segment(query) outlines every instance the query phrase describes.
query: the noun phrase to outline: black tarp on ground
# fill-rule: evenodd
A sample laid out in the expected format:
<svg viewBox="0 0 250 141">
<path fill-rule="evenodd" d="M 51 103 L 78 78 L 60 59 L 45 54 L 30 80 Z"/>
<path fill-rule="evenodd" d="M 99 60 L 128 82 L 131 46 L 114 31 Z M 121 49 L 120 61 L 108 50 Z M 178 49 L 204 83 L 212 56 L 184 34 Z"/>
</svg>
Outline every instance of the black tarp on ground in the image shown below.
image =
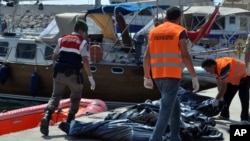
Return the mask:
<svg viewBox="0 0 250 141">
<path fill-rule="evenodd" d="M 78 121 L 74 121 L 70 124 L 63 122 L 58 127 L 71 136 L 75 136 L 82 137 L 80 136 L 96 138 L 105 141 L 147 141 L 152 133 L 154 126 L 156 122 L 159 109 L 159 102 L 153 102 L 147 101 L 147 102 L 134 105 L 130 107 L 126 111 L 121 113 L 115 112 L 108 115 L 103 121 L 86 123 Z M 206 113 L 206 108 L 207 106 L 208 111 L 211 111 L 211 102 L 210 102 L 213 98 L 200 95 L 190 92 L 186 92 L 183 94 L 179 94 L 178 97 L 181 102 L 181 119 L 182 124 L 180 133 L 183 141 L 192 141 L 197 140 L 202 141 L 213 140 L 223 140 L 223 134 L 215 128 L 215 122 L 212 118 L 202 113 Z M 215 113 L 219 113 L 220 109 L 214 109 L 212 114 L 208 112 L 211 115 Z M 169 126 L 166 131 L 166 134 L 170 132 Z M 199 111 L 201 108 L 203 112 Z"/>
<path fill-rule="evenodd" d="M 98 138 L 104 141 L 147 141 L 153 130 L 153 127 L 148 126 L 137 123 L 134 123 L 127 119 L 121 119 L 117 120 L 109 120 L 97 122 L 83 123 L 84 122 L 75 121 L 71 123 L 70 128 L 69 135 L 74 136 L 82 136 L 87 137 L 85 136 Z M 94 127 L 94 128 L 90 129 L 89 127 Z M 97 128 L 96 129 L 95 127 L 99 127 Z"/>
<path fill-rule="evenodd" d="M 225 104 L 225 103 L 220 101 L 218 107 L 214 107 L 213 108 L 212 103 L 214 99 L 214 98 L 193 93 L 189 91 L 187 91 L 183 94 L 179 94 L 178 97 L 180 101 L 180 103 L 184 105 L 186 107 L 190 107 L 191 110 L 194 110 L 206 116 L 211 117 L 218 115 L 223 108 L 224 108 Z"/>
</svg>

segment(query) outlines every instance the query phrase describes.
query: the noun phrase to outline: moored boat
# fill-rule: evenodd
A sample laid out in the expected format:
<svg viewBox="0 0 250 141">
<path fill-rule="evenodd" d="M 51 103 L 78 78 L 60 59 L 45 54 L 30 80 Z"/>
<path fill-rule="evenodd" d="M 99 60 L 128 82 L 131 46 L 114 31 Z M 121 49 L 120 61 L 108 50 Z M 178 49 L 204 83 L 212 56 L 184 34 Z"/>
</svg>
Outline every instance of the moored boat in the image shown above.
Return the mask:
<svg viewBox="0 0 250 141">
<path fill-rule="evenodd" d="M 124 15 L 130 14 L 134 12 L 138 14 L 142 11 L 149 10 L 157 6 L 138 4 L 122 4 L 120 5 L 110 5 L 101 7 L 96 9 L 88 10 L 87 13 L 65 13 L 57 14 L 49 26 L 41 33 L 39 37 L 24 36 L 20 36 L 13 34 L 7 34 L 0 37 L 0 64 L 1 62 L 0 77 L 1 82 L 0 89 L 1 93 L 31 96 L 36 97 L 50 97 L 52 90 L 52 78 L 53 68 L 51 58 L 53 50 L 58 38 L 66 34 L 72 33 L 74 23 L 77 18 L 84 18 L 89 26 L 90 56 L 90 65 L 92 73 L 96 82 L 96 88 L 93 92 L 90 88 L 90 85 L 88 81 L 84 81 L 83 88 L 83 98 L 97 98 L 105 101 L 128 102 L 143 102 L 148 99 L 155 100 L 160 99 L 160 94 L 157 88 L 150 90 L 143 87 L 143 71 L 142 62 L 137 64 L 135 59 L 137 55 L 142 60 L 144 48 L 141 49 L 139 55 L 135 50 L 134 44 L 127 30 L 128 25 L 124 21 Z M 115 32 L 116 28 L 113 20 L 115 16 L 121 31 L 121 33 L 127 33 L 122 36 L 122 40 Z M 182 84 L 191 83 L 191 79 L 184 79 Z M 70 93 L 69 91 L 65 91 L 64 98 L 68 97 Z M 205 82 L 208 86 L 212 82 Z M 192 89 L 184 86 L 181 86 L 187 89 Z M 205 89 L 202 85 L 200 90 Z M 97 30 L 99 29 L 99 33 L 93 31 Z M 187 72 L 183 75 L 189 75 Z M 206 77 L 210 77 L 209 73 Z M 210 87 L 214 87 L 213 83 Z M 161 6 L 166 8 L 168 6 Z M 203 79 L 198 80 L 203 81 Z"/>
<path fill-rule="evenodd" d="M 227 56 L 236 58 L 244 61 L 244 55 L 243 51 L 246 46 L 245 43 L 250 30 L 249 26 L 250 22 L 249 14 L 250 16 L 250 11 L 241 8 L 221 6 L 209 33 L 198 42 L 194 44 L 190 51 L 193 57 L 194 64 L 200 65 L 202 60 L 206 58 L 214 58 L 214 59 Z M 214 6 L 192 6 L 185 12 L 185 16 L 186 25 L 188 30 L 198 30 L 197 28 L 201 27 L 210 17 L 206 16 L 214 10 Z"/>
<path fill-rule="evenodd" d="M 39 124 L 43 116 L 44 110 L 46 108 L 47 104 L 42 104 L 40 105 L 22 108 L 1 113 L 0 114 L 0 124 L 1 126 L 0 131 L 0 135 L 7 134 L 12 132 L 16 132 L 32 128 L 39 126 Z M 107 111 L 107 107 L 105 102 L 99 99 L 86 99 L 82 98 L 80 102 L 80 105 L 79 110 L 75 117 L 78 117 L 93 114 L 102 112 Z M 60 104 L 58 110 L 56 110 L 52 116 L 52 118 L 50 124 L 51 126 L 58 122 L 60 122 L 66 120 L 70 105 L 70 99 L 64 99 L 60 101 Z"/>
</svg>

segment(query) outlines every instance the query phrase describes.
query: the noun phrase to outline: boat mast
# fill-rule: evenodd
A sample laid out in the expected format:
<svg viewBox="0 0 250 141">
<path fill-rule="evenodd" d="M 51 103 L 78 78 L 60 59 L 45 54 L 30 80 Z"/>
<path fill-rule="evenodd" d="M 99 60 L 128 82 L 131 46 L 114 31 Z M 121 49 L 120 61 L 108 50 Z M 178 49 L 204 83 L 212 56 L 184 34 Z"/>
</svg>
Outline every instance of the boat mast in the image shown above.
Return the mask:
<svg viewBox="0 0 250 141">
<path fill-rule="evenodd" d="M 159 4 L 158 0 L 156 2 L 156 7 L 157 5 L 156 10 L 156 19 L 155 24 L 158 25 L 159 24 L 158 13 L 158 8 Z"/>
<path fill-rule="evenodd" d="M 6 30 L 8 32 L 11 28 L 12 30 L 13 33 L 15 31 L 14 26 L 15 22 L 14 24 L 14 21 L 16 14 L 17 9 L 19 4 L 19 0 L 13 0 L 13 4 L 14 10 L 12 15 L 10 27 L 9 25 Z M 2 17 L 1 9 L 0 7 L 0 16 L 1 14 L 0 18 L 0 22 L 1 20 L 0 24 L 2 27 L 1 15 Z M 1 4 L 1 0 L 0 0 L 0 4 Z M 2 32 L 1 30 L 0 33 Z"/>
<path fill-rule="evenodd" d="M 0 29 L 0 34 L 2 34 L 2 18 L 1 20 L 2 15 L 1 11 L 2 7 L 2 2 L 1 4 L 2 0 L 0 0 L 0 25 L 1 31 Z"/>
<path fill-rule="evenodd" d="M 179 3 L 181 11 L 181 19 L 180 23 L 183 27 L 184 25 L 184 20 L 183 22 L 184 18 L 183 16 L 184 16 L 183 12 L 184 14 L 183 1 L 184 0 L 179 0 Z"/>
<path fill-rule="evenodd" d="M 13 1 L 14 3 L 14 9 L 11 21 L 12 21 L 12 26 L 11 24 L 12 28 L 12 32 L 15 32 L 15 27 L 14 26 L 15 22 L 14 22 L 16 14 L 17 9 L 19 4 L 19 0 L 15 0 Z M 8 31 L 8 30 L 7 29 L 7 31 Z"/>
<path fill-rule="evenodd" d="M 101 5 L 101 0 L 95 0 L 95 8 L 99 8 Z"/>
</svg>

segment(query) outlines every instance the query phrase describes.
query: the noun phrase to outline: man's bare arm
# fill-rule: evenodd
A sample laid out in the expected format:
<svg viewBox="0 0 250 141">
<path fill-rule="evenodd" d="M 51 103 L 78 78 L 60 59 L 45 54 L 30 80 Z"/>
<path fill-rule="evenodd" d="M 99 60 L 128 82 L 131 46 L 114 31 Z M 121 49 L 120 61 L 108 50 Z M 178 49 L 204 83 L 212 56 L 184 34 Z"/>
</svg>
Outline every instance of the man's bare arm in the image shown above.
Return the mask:
<svg viewBox="0 0 250 141">
<path fill-rule="evenodd" d="M 181 52 L 182 59 L 185 65 L 192 77 L 196 77 L 196 75 L 193 64 L 190 54 L 188 52 L 186 40 L 184 37 L 183 40 L 182 38 L 179 42 L 179 45 Z"/>
<path fill-rule="evenodd" d="M 82 59 L 83 64 L 84 68 L 85 71 L 88 76 L 92 76 L 92 74 L 89 63 L 88 58 L 87 56 L 83 56 Z"/>
<path fill-rule="evenodd" d="M 144 55 L 143 68 L 144 66 L 144 77 L 149 78 L 151 78 L 150 73 L 150 56 L 148 46 Z"/>
</svg>

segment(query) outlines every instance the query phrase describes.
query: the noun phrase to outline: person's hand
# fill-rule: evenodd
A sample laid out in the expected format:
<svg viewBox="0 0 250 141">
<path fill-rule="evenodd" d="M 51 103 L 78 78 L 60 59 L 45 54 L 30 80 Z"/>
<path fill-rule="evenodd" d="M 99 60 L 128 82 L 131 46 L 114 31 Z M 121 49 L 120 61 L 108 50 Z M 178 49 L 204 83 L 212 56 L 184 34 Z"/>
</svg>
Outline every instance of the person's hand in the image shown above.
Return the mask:
<svg viewBox="0 0 250 141">
<path fill-rule="evenodd" d="M 214 99 L 212 103 L 213 108 L 214 107 L 218 107 L 220 103 L 224 101 L 224 98 L 222 97 L 218 100 L 219 99 Z"/>
<path fill-rule="evenodd" d="M 199 85 L 198 78 L 196 77 L 192 77 L 192 80 L 193 92 L 197 92 L 199 89 Z"/>
<path fill-rule="evenodd" d="M 94 82 L 93 76 L 89 76 L 88 78 L 91 85 L 90 89 L 91 87 L 91 91 L 92 89 L 94 92 L 95 88 L 95 80 Z"/>
<path fill-rule="evenodd" d="M 148 89 L 153 89 L 153 82 L 151 78 L 148 78 L 144 77 L 144 87 Z"/>
<path fill-rule="evenodd" d="M 215 99 L 214 99 L 212 103 L 213 108 L 214 107 L 218 107 L 219 103 L 219 100 Z"/>
<path fill-rule="evenodd" d="M 246 68 L 246 72 L 248 76 L 250 76 L 250 72 L 248 68 Z"/>
</svg>

